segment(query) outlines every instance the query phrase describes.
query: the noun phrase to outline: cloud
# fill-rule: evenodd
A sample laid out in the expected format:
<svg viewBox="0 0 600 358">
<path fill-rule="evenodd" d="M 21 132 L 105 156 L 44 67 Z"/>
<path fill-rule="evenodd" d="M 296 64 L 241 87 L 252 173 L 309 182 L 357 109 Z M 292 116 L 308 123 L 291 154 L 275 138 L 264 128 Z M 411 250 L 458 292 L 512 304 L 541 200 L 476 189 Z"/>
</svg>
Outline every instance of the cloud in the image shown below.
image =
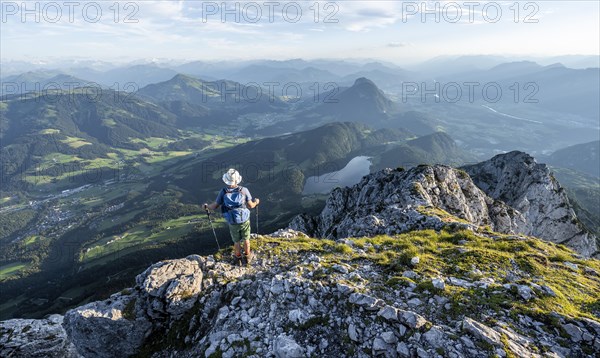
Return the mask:
<svg viewBox="0 0 600 358">
<path fill-rule="evenodd" d="M 346 30 L 354 32 L 365 32 L 377 28 L 386 27 L 395 23 L 401 19 L 401 15 L 400 2 L 380 1 L 349 1 L 349 2 L 339 2 L 339 11 L 337 15 L 340 23 Z"/>
<path fill-rule="evenodd" d="M 10 17 L 2 26 L 0 37 L 3 57 L 28 59 L 32 54 L 44 58 L 57 55 L 83 55 L 98 58 L 114 57 L 115 53 L 129 58 L 171 56 L 177 58 L 210 57 L 296 57 L 351 56 L 368 51 L 395 58 L 408 52 L 425 56 L 462 51 L 561 53 L 589 53 L 598 50 L 598 2 L 583 2 L 575 6 L 560 2 L 537 2 L 539 9 L 534 18 L 544 18 L 537 25 L 524 24 L 525 18 L 537 9 L 520 2 L 518 23 L 514 23 L 513 1 L 497 1 L 502 8 L 502 22 L 490 23 L 482 17 L 483 2 L 472 10 L 460 3 L 463 17 L 456 23 L 450 23 L 454 16 L 452 1 L 415 1 L 434 10 L 437 2 L 440 22 L 436 24 L 434 15 L 428 10 L 424 21 L 421 13 L 407 12 L 406 6 L 411 2 L 395 1 L 337 1 L 319 0 L 293 2 L 302 7 L 302 18 L 297 22 L 288 21 L 296 11 L 290 7 L 287 18 L 281 15 L 284 5 L 292 1 L 278 2 L 274 12 L 274 21 L 270 21 L 267 8 L 262 6 L 262 20 L 255 23 L 246 20 L 255 8 L 247 6 L 247 14 L 237 21 L 230 15 L 224 23 L 219 13 L 203 19 L 202 5 L 210 1 L 185 0 L 118 2 L 120 11 L 115 22 L 114 1 L 94 1 L 102 7 L 102 20 L 93 24 L 82 16 L 83 2 L 78 6 L 71 22 L 64 6 L 62 18 L 56 24 L 45 20 L 38 23 L 31 21 L 22 22 L 19 14 Z M 243 10 L 250 0 L 236 0 Z M 126 22 L 127 15 L 132 15 L 137 22 Z M 53 0 L 38 0 L 42 7 Z M 223 0 L 212 0 L 220 7 Z M 402 51 L 410 47 L 416 51 Z M 266 2 L 253 0 L 260 5 Z M 491 8 L 489 16 L 494 14 Z"/>
<path fill-rule="evenodd" d="M 401 42 L 392 42 L 387 44 L 387 47 L 393 48 L 397 48 L 406 47 L 410 45 L 409 43 Z"/>
</svg>

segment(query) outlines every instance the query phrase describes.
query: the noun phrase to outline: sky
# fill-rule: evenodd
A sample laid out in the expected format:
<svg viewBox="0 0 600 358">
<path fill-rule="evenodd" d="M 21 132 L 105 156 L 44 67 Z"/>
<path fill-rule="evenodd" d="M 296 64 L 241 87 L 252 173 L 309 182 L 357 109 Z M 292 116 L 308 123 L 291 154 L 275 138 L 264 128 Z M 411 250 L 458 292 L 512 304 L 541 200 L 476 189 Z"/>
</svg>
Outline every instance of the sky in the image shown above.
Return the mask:
<svg viewBox="0 0 600 358">
<path fill-rule="evenodd" d="M 375 58 L 396 63 L 414 62 L 445 55 L 487 54 L 517 56 L 600 55 L 600 1 L 503 1 L 491 2 L 463 1 L 226 1 L 73 1 L 10 1 L 0 0 L 0 56 L 3 60 L 43 61 L 48 59 L 77 58 L 107 61 L 129 61 L 139 59 L 170 59 L 190 61 L 270 59 L 281 60 L 293 58 Z"/>
</svg>

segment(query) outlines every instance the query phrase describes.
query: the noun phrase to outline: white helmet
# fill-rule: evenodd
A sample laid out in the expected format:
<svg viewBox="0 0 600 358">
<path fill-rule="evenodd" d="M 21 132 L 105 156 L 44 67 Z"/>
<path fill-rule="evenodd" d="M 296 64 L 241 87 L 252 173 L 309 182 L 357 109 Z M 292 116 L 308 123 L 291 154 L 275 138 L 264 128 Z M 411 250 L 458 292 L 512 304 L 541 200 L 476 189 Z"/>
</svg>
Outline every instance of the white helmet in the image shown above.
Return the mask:
<svg viewBox="0 0 600 358">
<path fill-rule="evenodd" d="M 222 179 L 225 183 L 227 185 L 235 185 L 239 184 L 242 180 L 242 177 L 236 169 L 231 168 L 223 175 Z"/>
</svg>

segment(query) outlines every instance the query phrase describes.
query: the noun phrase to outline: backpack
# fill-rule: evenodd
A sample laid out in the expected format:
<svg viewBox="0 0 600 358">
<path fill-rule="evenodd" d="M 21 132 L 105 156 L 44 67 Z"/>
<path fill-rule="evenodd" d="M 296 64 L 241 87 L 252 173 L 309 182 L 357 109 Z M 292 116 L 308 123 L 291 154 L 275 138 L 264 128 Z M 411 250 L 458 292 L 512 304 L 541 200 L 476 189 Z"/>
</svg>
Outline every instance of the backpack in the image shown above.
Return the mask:
<svg viewBox="0 0 600 358">
<path fill-rule="evenodd" d="M 246 207 L 246 197 L 242 191 L 243 187 L 239 186 L 232 189 L 228 188 L 224 188 L 223 199 L 222 212 L 223 216 L 229 224 L 240 224 L 248 220 L 250 215 L 250 211 Z"/>
</svg>

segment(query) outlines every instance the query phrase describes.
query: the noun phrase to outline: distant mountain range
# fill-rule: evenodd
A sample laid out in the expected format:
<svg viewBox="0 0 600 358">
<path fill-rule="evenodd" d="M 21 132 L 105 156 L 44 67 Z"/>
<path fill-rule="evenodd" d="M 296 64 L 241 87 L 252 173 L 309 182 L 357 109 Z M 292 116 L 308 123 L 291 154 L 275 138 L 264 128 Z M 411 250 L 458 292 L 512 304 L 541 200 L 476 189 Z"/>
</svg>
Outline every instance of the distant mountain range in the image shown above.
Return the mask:
<svg viewBox="0 0 600 358">
<path fill-rule="evenodd" d="M 422 73 L 428 73 L 436 77 L 455 74 L 464 73 L 472 71 L 483 71 L 491 69 L 504 63 L 518 62 L 522 61 L 535 62 L 545 66 L 557 63 L 561 63 L 565 66 L 576 69 L 595 68 L 600 67 L 600 59 L 598 56 L 588 55 L 559 56 L 538 58 L 515 58 L 506 56 L 486 55 L 466 55 L 464 56 L 440 56 L 423 62 L 411 67 L 412 70 L 416 70 Z"/>
<path fill-rule="evenodd" d="M 482 79 L 488 81 L 495 79 L 506 85 L 521 77 L 535 79 L 540 85 L 540 103 L 533 106 L 556 107 L 555 111 L 577 113 L 590 119 L 583 119 L 575 125 L 556 116 L 547 116 L 545 122 L 509 115 L 496 110 L 500 104 L 491 104 L 487 107 L 429 103 L 405 102 L 380 89 L 374 81 L 364 77 L 357 78 L 350 87 L 336 86 L 315 98 L 311 93 L 300 99 L 282 97 L 257 84 L 249 85 L 226 80 L 209 81 L 178 73 L 165 81 L 149 84 L 133 93 L 119 92 L 104 88 L 98 100 L 85 101 L 93 87 L 75 91 L 73 103 L 52 103 L 53 95 L 68 92 L 59 90 L 21 96 L 7 96 L 1 109 L 6 119 L 2 124 L 3 152 L 8 161 L 18 166 L 27 162 L 26 169 L 33 164 L 31 152 L 48 153 L 47 149 L 34 149 L 46 142 L 48 131 L 59 131 L 57 152 L 72 153 L 74 149 L 68 138 L 77 138 L 94 146 L 79 146 L 76 150 L 86 156 L 102 156 L 110 151 L 106 147 L 137 148 L 144 145 L 131 140 L 149 137 L 170 137 L 179 141 L 181 129 L 210 130 L 240 136 L 263 137 L 308 130 L 333 122 L 358 122 L 374 128 L 395 128 L 418 137 L 443 132 L 458 140 L 461 148 L 472 150 L 480 155 L 506 147 L 524 149 L 537 148 L 548 143 L 570 143 L 583 135 L 594 138 L 586 126 L 593 125 L 591 118 L 598 109 L 594 97 L 599 90 L 593 83 L 598 75 L 598 69 L 574 70 L 559 65 L 543 66 L 527 61 L 497 65 L 489 70 L 473 71 L 463 80 Z M 83 79 L 52 71 L 46 73 L 32 72 L 8 79 L 17 82 L 37 81 L 41 83 L 66 82 L 85 83 Z M 445 151 L 429 148 L 427 157 L 419 147 L 397 149 L 409 157 L 436 162 L 440 158 L 446 161 L 454 154 L 459 162 L 467 158 L 450 147 L 442 145 L 451 154 L 439 156 Z M 304 61 L 270 62 L 260 65 L 279 69 L 272 75 L 281 75 L 291 68 L 290 74 L 303 74 Z M 401 76 L 402 71 L 376 62 L 359 66 L 366 71 Z M 161 68 L 155 65 L 137 65 L 132 74 L 148 73 Z M 533 135 L 513 129 L 524 124 Z M 573 88 L 569 94 L 564 94 L 567 88 Z M 439 134 L 437 140 L 445 141 Z"/>
<path fill-rule="evenodd" d="M 149 85 L 134 93 L 121 92 L 93 87 L 79 88 L 72 92 L 63 90 L 7 96 L 0 109 L 4 118 L 1 131 L 3 163 L 28 172 L 44 157 L 52 153 L 74 155 L 88 159 L 104 157 L 114 148 L 139 150 L 145 146 L 144 141 L 150 137 L 182 140 L 181 131 L 191 128 L 198 130 L 209 129 L 242 135 L 266 136 L 311 129 L 331 122 L 350 121 L 361 123 L 376 128 L 397 128 L 405 139 L 414 135 L 402 125 L 415 129 L 417 135 L 434 133 L 433 123 L 425 115 L 416 113 L 404 114 L 398 112 L 395 104 L 371 81 L 365 78 L 358 78 L 352 86 L 326 95 L 320 103 L 297 104 L 269 94 L 266 89 L 255 86 L 247 86 L 231 81 L 207 81 L 179 74 L 166 81 Z M 49 79 L 71 79 L 68 75 L 59 74 Z M 400 138 L 394 138 L 385 142 L 395 142 Z M 249 118 L 250 122 L 244 123 L 242 118 Z"/>
<path fill-rule="evenodd" d="M 57 69 L 40 69 L 21 74 L 3 77 L 1 81 L 10 87 L 2 86 L 0 94 L 14 93 L 13 83 L 26 83 L 19 90 L 28 91 L 37 86 L 43 86 L 60 73 L 74 78 L 56 78 L 52 80 L 61 85 L 61 89 L 67 89 L 69 82 L 85 83 L 89 81 L 114 90 L 137 92 L 147 85 L 168 81 L 178 74 L 183 74 L 208 81 L 235 81 L 246 87 L 257 85 L 266 88 L 270 85 L 277 84 L 276 98 L 282 96 L 282 88 L 289 83 L 302 88 L 304 96 L 314 94 L 315 88 L 332 82 L 339 88 L 352 86 L 357 78 L 367 77 L 380 88 L 396 97 L 401 97 L 406 94 L 405 83 L 415 83 L 426 88 L 432 88 L 434 81 L 444 85 L 451 83 L 476 82 L 480 88 L 488 83 L 497 83 L 504 90 L 500 103 L 530 104 L 533 99 L 539 108 L 595 119 L 600 115 L 596 101 L 598 96 L 599 66 L 569 68 L 559 62 L 551 62 L 545 66 L 531 60 L 513 61 L 509 58 L 489 56 L 465 56 L 454 58 L 442 57 L 425 62 L 408 70 L 389 63 L 373 62 L 362 63 L 328 60 L 249 61 L 243 62 L 206 62 L 196 61 L 183 64 L 138 64 L 107 69 L 98 70 L 87 67 L 72 67 Z M 571 62 L 594 64 L 594 57 L 554 58 Z"/>
<path fill-rule="evenodd" d="M 30 92 L 40 92 L 44 93 L 56 90 L 62 90 L 64 91 L 87 86 L 95 86 L 100 87 L 97 83 L 79 78 L 71 75 L 56 71 L 44 71 L 42 72 L 27 72 L 19 75 L 9 76 L 2 79 L 2 85 L 0 88 L 0 95 L 9 95 L 22 94 Z"/>
<path fill-rule="evenodd" d="M 512 103 L 523 106 L 535 106 L 544 110 L 551 110 L 567 114 L 574 114 L 586 117 L 590 119 L 597 119 L 600 115 L 597 99 L 600 98 L 600 68 L 574 69 L 566 67 L 559 63 L 543 66 L 531 61 L 521 61 L 517 62 L 503 63 L 487 70 L 466 69 L 463 73 L 442 75 L 437 79 L 443 85 L 450 83 L 474 83 L 481 88 L 487 85 L 501 88 L 502 94 L 489 96 L 495 99 L 487 102 L 488 106 L 498 103 Z"/>
</svg>

